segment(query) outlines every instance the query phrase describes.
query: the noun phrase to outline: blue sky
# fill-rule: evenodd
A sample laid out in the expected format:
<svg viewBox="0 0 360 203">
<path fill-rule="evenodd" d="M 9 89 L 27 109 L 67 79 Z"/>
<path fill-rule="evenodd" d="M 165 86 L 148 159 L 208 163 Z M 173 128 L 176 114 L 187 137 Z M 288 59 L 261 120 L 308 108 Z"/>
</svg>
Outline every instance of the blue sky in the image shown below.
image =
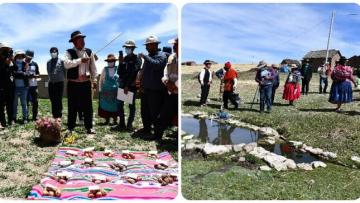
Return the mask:
<svg viewBox="0 0 360 203">
<path fill-rule="evenodd" d="M 64 3 L 62 4 L 0 4 L 0 40 L 10 43 L 14 49 L 31 49 L 35 51 L 34 61 L 39 62 L 41 74 L 46 74 L 46 61 L 50 59 L 49 51 L 50 47 L 55 46 L 59 48 L 61 58 L 67 49 L 73 47 L 72 43 L 68 43 L 71 33 L 76 30 L 79 30 L 88 37 L 85 37 L 86 47 L 90 48 L 95 52 L 101 48 L 121 32 L 122 34 L 115 42 L 98 54 L 99 58 L 97 65 L 99 74 L 105 64 L 104 60 L 109 53 L 113 53 L 117 55 L 123 44 L 127 39 L 131 39 L 135 40 L 138 48 L 134 51 L 147 53 L 143 44 L 146 38 L 150 35 L 155 35 L 159 38 L 161 42 L 160 46 L 171 46 L 167 41 L 177 36 L 177 20 L 178 13 L 176 6 L 171 4 L 114 4 L 110 3 L 104 4 L 78 4 Z"/>
<path fill-rule="evenodd" d="M 330 45 L 331 49 L 339 49 L 344 56 L 349 57 L 356 55 L 360 55 L 360 7 L 355 4 L 186 4 L 182 11 L 182 61 L 193 60 L 201 63 L 206 59 L 211 59 L 221 63 L 228 61 L 235 63 L 256 63 L 260 60 L 265 60 L 270 63 L 280 63 L 282 59 L 286 58 L 301 59 L 308 51 L 313 50 L 326 49 L 330 20 L 332 10 L 335 10 L 334 28 Z M 357 13 L 358 15 L 347 15 L 350 13 Z"/>
</svg>

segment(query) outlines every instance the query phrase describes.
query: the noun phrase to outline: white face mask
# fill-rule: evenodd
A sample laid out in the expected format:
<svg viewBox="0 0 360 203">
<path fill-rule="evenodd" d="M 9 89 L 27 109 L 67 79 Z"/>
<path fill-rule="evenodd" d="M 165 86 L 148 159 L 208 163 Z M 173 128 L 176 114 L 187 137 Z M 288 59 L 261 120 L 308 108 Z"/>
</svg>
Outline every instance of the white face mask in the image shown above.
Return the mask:
<svg viewBox="0 0 360 203">
<path fill-rule="evenodd" d="M 116 62 L 108 62 L 108 67 L 112 67 L 110 68 L 114 67 L 115 63 Z"/>
<path fill-rule="evenodd" d="M 51 56 L 53 59 L 58 57 L 58 53 L 56 52 L 52 53 L 51 52 Z"/>
<path fill-rule="evenodd" d="M 131 48 L 125 48 L 125 51 L 127 55 L 133 54 L 131 53 L 133 52 Z"/>
</svg>

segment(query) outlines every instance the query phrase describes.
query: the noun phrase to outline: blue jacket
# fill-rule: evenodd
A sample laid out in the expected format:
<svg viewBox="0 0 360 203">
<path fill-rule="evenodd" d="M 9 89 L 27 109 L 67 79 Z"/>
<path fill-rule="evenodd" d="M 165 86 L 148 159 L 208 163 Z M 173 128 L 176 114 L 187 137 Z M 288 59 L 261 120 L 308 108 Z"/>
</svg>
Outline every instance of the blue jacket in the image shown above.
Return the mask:
<svg viewBox="0 0 360 203">
<path fill-rule="evenodd" d="M 164 84 L 162 82 L 161 78 L 163 77 L 164 69 L 167 63 L 167 59 L 166 55 L 162 52 L 157 52 L 156 54 L 152 55 L 148 55 L 144 56 L 143 73 L 142 85 L 144 89 L 154 90 L 156 91 L 160 90 L 164 90 L 165 88 Z"/>
</svg>

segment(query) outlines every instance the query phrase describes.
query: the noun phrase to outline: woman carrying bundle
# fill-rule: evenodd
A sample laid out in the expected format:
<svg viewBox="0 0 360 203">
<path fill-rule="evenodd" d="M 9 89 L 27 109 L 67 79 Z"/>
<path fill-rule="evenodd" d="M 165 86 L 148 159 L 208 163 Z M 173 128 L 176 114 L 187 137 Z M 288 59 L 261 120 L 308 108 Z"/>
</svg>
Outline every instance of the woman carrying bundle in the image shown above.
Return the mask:
<svg viewBox="0 0 360 203">
<path fill-rule="evenodd" d="M 345 57 L 341 57 L 337 65 L 331 74 L 331 77 L 333 81 L 330 92 L 329 102 L 334 104 L 338 104 L 335 110 L 337 112 L 341 112 L 341 105 L 344 103 L 348 103 L 352 102 L 352 88 L 351 81 L 357 88 L 357 85 L 354 77 L 352 68 L 350 66 L 346 66 L 347 59 Z"/>
<path fill-rule="evenodd" d="M 289 105 L 293 105 L 293 102 L 298 99 L 300 98 L 301 92 L 300 82 L 301 80 L 301 74 L 296 65 L 292 63 L 291 68 L 292 66 L 290 73 L 289 73 L 286 81 L 285 84 L 283 95 L 283 99 L 289 101 Z"/>
</svg>

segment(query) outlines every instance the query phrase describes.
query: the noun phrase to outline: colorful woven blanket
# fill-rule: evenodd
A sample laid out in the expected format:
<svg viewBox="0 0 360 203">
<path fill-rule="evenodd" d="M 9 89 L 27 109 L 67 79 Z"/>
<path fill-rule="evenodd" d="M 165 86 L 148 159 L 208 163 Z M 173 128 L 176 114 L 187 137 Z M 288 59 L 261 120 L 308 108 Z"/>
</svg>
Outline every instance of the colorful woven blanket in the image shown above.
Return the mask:
<svg viewBox="0 0 360 203">
<path fill-rule="evenodd" d="M 178 167 L 177 163 L 167 151 L 156 155 L 148 152 L 115 152 L 110 156 L 103 152 L 97 151 L 92 151 L 90 159 L 83 149 L 75 148 L 59 148 L 55 158 L 45 176 L 41 181 L 39 185 L 34 186 L 28 196 L 29 200 L 88 200 L 92 199 L 105 200 L 132 199 L 174 199 L 178 191 L 178 185 L 177 178 L 167 184 L 163 184 L 160 180 L 164 177 L 177 177 L 178 172 Z M 97 196 L 92 197 L 88 194 L 95 188 L 105 192 L 101 197 Z M 123 170 L 117 170 L 113 168 L 114 163 L 126 166 Z M 123 155 L 131 153 L 133 159 L 129 159 Z M 51 195 L 46 191 L 49 188 L 54 190 Z M 66 176 L 66 181 L 58 179 L 62 176 Z M 88 165 L 89 161 L 92 161 L 92 165 Z M 56 191 L 60 193 L 55 195 Z M 134 180 L 136 181 L 129 181 L 129 179 Z M 96 181 L 98 179 L 103 182 Z"/>
</svg>

